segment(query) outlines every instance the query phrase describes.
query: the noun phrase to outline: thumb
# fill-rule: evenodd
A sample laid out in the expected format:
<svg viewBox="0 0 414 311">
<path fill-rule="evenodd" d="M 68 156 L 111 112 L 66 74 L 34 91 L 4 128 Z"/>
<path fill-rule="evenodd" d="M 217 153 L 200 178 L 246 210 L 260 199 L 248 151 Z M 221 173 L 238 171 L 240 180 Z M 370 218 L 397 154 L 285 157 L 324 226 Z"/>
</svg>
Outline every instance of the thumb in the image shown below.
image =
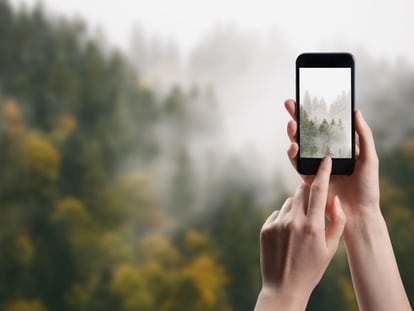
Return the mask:
<svg viewBox="0 0 414 311">
<path fill-rule="evenodd" d="M 330 210 L 331 212 L 330 218 L 330 222 L 326 230 L 326 241 L 328 249 L 333 253 L 335 252 L 337 248 L 345 226 L 346 221 L 346 217 L 343 211 L 340 200 L 339 200 L 338 196 L 335 196 L 333 202 L 333 206 Z"/>
</svg>

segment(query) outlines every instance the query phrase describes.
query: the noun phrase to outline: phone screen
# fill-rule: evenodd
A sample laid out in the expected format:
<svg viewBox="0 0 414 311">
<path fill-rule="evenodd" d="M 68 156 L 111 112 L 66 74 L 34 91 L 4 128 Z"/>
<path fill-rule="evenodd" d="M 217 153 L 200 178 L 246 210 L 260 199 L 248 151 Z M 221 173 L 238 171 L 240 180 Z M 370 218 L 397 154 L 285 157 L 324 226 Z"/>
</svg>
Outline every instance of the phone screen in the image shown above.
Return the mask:
<svg viewBox="0 0 414 311">
<path fill-rule="evenodd" d="M 299 68 L 300 124 L 300 157 L 305 158 L 322 158 L 326 156 L 339 159 L 352 158 L 352 110 L 351 77 L 352 77 L 351 68 L 343 67 L 330 67 L 320 68 L 303 67 Z"/>
</svg>

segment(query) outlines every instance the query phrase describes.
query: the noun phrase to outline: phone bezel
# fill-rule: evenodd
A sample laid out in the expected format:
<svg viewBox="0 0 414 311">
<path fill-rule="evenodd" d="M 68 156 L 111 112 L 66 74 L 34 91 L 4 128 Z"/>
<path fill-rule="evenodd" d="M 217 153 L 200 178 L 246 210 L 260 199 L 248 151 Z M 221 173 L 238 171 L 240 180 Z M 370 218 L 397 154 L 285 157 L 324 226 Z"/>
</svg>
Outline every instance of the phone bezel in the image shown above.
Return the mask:
<svg viewBox="0 0 414 311">
<path fill-rule="evenodd" d="M 349 175 L 353 172 L 355 160 L 355 139 L 354 116 L 354 112 L 355 106 L 354 102 L 355 94 L 355 64 L 353 55 L 350 53 L 303 53 L 298 56 L 296 60 L 296 99 L 297 107 L 296 111 L 297 123 L 297 133 L 296 137 L 299 148 L 297 156 L 297 169 L 300 174 L 307 175 L 315 175 L 320 164 L 321 158 L 304 158 L 300 157 L 300 111 L 299 107 L 300 103 L 300 68 L 351 68 L 351 116 L 352 158 L 332 158 L 332 175 Z"/>
</svg>

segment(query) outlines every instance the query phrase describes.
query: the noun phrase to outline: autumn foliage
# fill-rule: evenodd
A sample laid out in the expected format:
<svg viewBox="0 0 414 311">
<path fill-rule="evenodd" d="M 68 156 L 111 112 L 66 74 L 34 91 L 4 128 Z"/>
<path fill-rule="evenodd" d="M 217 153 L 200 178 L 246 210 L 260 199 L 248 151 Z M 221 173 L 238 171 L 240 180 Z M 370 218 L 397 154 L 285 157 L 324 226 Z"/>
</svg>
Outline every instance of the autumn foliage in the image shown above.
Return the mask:
<svg viewBox="0 0 414 311">
<path fill-rule="evenodd" d="M 252 168 L 234 158 L 217 160 L 219 149 L 196 157 L 189 142 L 192 138 L 197 143 L 217 127 L 212 93 L 196 87 L 192 91 L 175 87 L 166 94 L 159 94 L 143 82 L 125 57 L 120 52 L 109 50 L 97 39 L 88 35 L 87 27 L 81 20 L 71 20 L 61 17 L 47 17 L 40 6 L 30 9 L 12 9 L 8 1 L 0 1 L 0 311 L 28 311 L 75 310 L 79 311 L 120 310 L 172 311 L 179 310 L 252 310 L 260 284 L 258 235 L 263 221 L 285 196 L 282 186 L 277 188 L 275 198 L 264 203 L 258 195 L 258 187 L 247 172 Z M 382 205 L 393 237 L 402 274 L 410 297 L 414 295 L 413 247 L 414 151 L 412 140 L 406 139 L 400 146 L 383 155 L 382 178 Z M 341 248 L 311 299 L 309 310 L 355 310 L 355 301 L 344 252 Z M 204 107 L 204 113 L 197 113 L 197 105 Z M 202 174 L 198 161 L 205 161 Z"/>
</svg>

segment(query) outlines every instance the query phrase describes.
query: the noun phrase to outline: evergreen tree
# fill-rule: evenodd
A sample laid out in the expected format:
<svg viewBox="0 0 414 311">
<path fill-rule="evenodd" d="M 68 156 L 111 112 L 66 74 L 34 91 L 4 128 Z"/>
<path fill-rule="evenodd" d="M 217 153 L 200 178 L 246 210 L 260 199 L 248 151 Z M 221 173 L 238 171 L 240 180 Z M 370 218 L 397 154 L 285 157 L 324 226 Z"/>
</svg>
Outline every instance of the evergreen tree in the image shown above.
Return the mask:
<svg viewBox="0 0 414 311">
<path fill-rule="evenodd" d="M 306 90 L 303 99 L 303 106 L 304 110 L 306 110 L 308 114 L 312 114 L 312 109 L 311 98 L 308 90 Z"/>
<path fill-rule="evenodd" d="M 324 118 L 319 127 L 319 131 L 320 135 L 322 135 L 327 136 L 329 132 L 329 125 L 328 121 Z"/>
</svg>

